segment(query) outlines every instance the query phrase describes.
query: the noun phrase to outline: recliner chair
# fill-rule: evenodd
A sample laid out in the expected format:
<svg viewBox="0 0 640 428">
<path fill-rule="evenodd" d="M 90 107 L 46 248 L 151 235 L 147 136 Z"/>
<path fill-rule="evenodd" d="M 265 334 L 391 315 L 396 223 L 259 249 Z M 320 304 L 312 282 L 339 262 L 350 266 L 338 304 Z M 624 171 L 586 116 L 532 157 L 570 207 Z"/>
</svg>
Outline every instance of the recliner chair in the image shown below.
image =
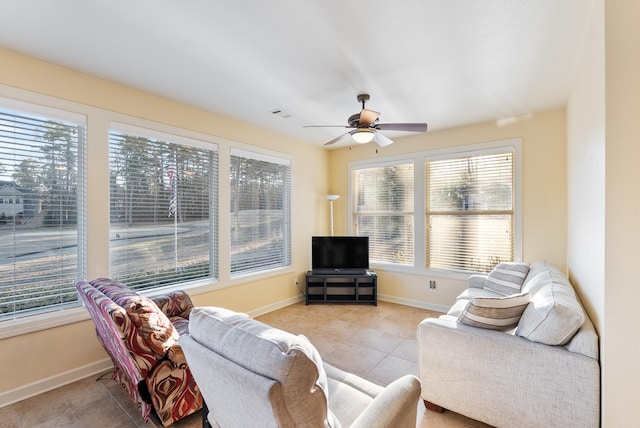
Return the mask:
<svg viewBox="0 0 640 428">
<path fill-rule="evenodd" d="M 203 415 L 203 421 L 215 427 L 342 427 L 363 428 L 390 427 L 397 428 L 408 427 L 415 428 L 420 388 L 420 383 L 416 376 L 407 375 L 393 382 L 385 388 L 331 366 L 323 362 L 318 352 L 306 337 L 276 329 L 242 314 L 227 309 L 212 307 L 193 308 L 189 318 L 189 334 L 180 337 L 180 342 L 190 368 L 202 392 L 208 412 Z"/>
<path fill-rule="evenodd" d="M 95 325 L 97 337 L 114 363 L 113 377 L 137 405 L 145 422 L 149 418 L 151 411 L 155 411 L 163 425 L 167 426 L 199 410 L 202 406 L 202 397 L 190 371 L 178 342 L 179 335 L 188 334 L 188 317 L 193 305 L 188 295 L 180 290 L 151 299 L 139 295 L 121 283 L 108 278 L 100 278 L 91 281 L 77 280 L 75 285 Z"/>
</svg>

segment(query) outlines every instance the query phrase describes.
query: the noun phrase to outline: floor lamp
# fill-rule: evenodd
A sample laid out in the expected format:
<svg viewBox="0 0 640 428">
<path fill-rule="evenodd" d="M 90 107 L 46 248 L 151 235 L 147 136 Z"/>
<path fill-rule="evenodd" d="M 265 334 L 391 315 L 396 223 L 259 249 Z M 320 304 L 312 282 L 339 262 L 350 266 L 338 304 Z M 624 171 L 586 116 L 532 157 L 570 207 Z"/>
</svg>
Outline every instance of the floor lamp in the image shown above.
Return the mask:
<svg viewBox="0 0 640 428">
<path fill-rule="evenodd" d="M 333 208 L 333 202 L 338 199 L 341 195 L 326 195 L 325 198 L 330 201 L 330 220 L 331 236 L 334 236 L 334 229 Z"/>
</svg>

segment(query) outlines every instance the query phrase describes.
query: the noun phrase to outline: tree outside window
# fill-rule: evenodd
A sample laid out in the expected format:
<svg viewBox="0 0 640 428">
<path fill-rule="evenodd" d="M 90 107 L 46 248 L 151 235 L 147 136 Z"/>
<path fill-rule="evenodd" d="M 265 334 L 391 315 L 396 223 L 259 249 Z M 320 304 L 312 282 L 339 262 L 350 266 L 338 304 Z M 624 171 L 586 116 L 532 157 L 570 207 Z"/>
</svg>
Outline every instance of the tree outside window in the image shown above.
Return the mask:
<svg viewBox="0 0 640 428">
<path fill-rule="evenodd" d="M 414 263 L 413 219 L 414 213 L 414 168 L 413 163 L 400 163 L 396 164 L 352 169 L 353 208 L 353 229 L 355 236 L 369 236 L 370 258 L 372 262 L 410 265 Z"/>
</svg>

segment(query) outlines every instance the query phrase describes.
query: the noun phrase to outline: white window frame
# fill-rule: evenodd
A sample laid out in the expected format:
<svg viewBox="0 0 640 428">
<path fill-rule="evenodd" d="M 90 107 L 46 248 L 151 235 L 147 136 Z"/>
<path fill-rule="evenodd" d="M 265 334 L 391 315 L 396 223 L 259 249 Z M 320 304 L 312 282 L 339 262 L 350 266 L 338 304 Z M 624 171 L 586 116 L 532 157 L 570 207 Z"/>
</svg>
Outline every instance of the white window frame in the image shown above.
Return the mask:
<svg viewBox="0 0 640 428">
<path fill-rule="evenodd" d="M 294 174 L 293 161 L 291 156 L 265 150 L 257 150 L 244 145 L 239 145 L 235 144 L 229 149 L 228 163 L 228 167 L 225 172 L 228 181 L 226 198 L 226 202 L 230 203 L 231 198 L 230 177 L 231 171 L 230 160 L 232 156 L 244 157 L 280 165 L 287 166 L 289 170 L 289 179 L 284 202 L 287 206 L 289 212 L 285 212 L 286 222 L 288 227 L 284 239 L 286 248 L 282 249 L 288 262 L 282 265 L 247 271 L 231 272 L 231 263 L 230 259 L 231 247 L 231 242 L 229 230 L 225 231 L 227 241 L 229 258 L 226 260 L 225 271 L 229 276 L 232 281 L 251 278 L 258 278 L 266 274 L 270 274 L 292 269 L 293 261 L 292 247 L 293 243 L 293 229 L 292 225 L 293 211 L 293 178 Z M 231 227 L 231 218 L 229 217 L 227 223 Z M 231 209 L 228 209 L 228 215 L 230 216 Z"/>
<path fill-rule="evenodd" d="M 152 295 L 176 289 L 186 290 L 196 286 L 218 283 L 219 271 L 218 257 L 219 251 L 218 210 L 219 206 L 218 183 L 220 164 L 219 157 L 220 157 L 218 144 L 203 140 L 195 136 L 188 136 L 180 134 L 173 129 L 160 130 L 160 126 L 145 122 L 145 126 L 139 126 L 124 122 L 110 121 L 109 134 L 113 131 L 127 135 L 152 139 L 178 145 L 216 152 L 218 156 L 217 175 L 211 184 L 210 203 L 209 233 L 211 241 L 209 246 L 210 256 L 209 261 L 210 275 L 185 282 L 178 282 L 167 285 L 150 287 L 146 287 L 137 292 L 143 294 Z M 109 247 L 111 252 L 111 234 L 110 232 Z M 109 217 L 109 227 L 111 230 L 111 222 Z M 109 145 L 111 144 L 109 135 Z M 109 265 L 111 269 L 111 259 Z"/>
<path fill-rule="evenodd" d="M 426 219 L 425 162 L 431 160 L 446 159 L 483 154 L 513 149 L 514 186 L 513 184 L 514 200 L 513 214 L 514 218 L 514 261 L 522 261 L 522 138 L 516 138 L 507 139 L 431 150 L 381 158 L 349 162 L 348 204 L 349 234 L 353 234 L 353 191 L 351 179 L 353 169 L 397 164 L 412 158 L 414 165 L 415 180 L 414 189 L 414 266 L 409 266 L 390 263 L 372 263 L 370 267 L 374 269 L 395 272 L 403 272 L 451 279 L 466 280 L 471 273 L 445 269 L 426 268 L 426 242 L 425 223 Z"/>
<path fill-rule="evenodd" d="M 78 276 L 83 277 L 87 275 L 87 259 L 86 255 L 87 241 L 87 194 L 88 184 L 87 180 L 88 120 L 88 113 L 78 108 L 77 104 L 42 95 L 0 85 L 0 104 L 3 108 L 20 112 L 75 122 L 84 124 L 84 142 L 78 146 L 78 187 L 81 191 L 77 196 L 77 246 Z M 0 322 L 0 339 L 6 338 L 76 322 L 87 318 L 86 311 L 78 299 L 78 306 L 66 307 L 56 311 L 37 312 L 32 315 L 4 320 Z"/>
<path fill-rule="evenodd" d="M 400 165 L 412 164 L 414 168 L 414 192 L 416 191 L 416 163 L 414 157 L 400 156 L 401 157 L 386 158 L 377 162 L 356 163 L 352 163 L 349 169 L 349 206 L 348 210 L 349 216 L 349 225 L 348 229 L 350 234 L 354 234 L 354 223 L 355 215 L 354 210 L 355 202 L 354 204 L 353 184 L 352 180 L 354 171 L 375 168 L 379 168 L 390 167 Z M 370 260 L 370 265 L 372 266 L 403 269 L 406 269 L 413 265 L 404 263 L 385 262 L 377 260 Z M 415 266 L 416 248 L 415 235 L 416 205 L 417 200 L 414 193 L 413 219 L 414 219 L 414 233 L 413 264 Z M 370 248 L 372 243 L 370 239 Z"/>
</svg>

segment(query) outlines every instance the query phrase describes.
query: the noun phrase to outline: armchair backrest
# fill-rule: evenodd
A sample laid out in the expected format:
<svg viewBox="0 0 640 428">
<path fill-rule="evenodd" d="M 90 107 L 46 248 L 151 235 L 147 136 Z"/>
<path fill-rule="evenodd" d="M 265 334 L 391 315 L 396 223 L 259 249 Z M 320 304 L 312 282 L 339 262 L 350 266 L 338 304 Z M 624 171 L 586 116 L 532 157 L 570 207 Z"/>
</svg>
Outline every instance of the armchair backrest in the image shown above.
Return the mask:
<svg viewBox="0 0 640 428">
<path fill-rule="evenodd" d="M 146 377 L 149 370 L 157 364 L 166 354 L 169 349 L 177 342 L 179 334 L 169 319 L 151 299 L 139 295 L 121 283 L 108 278 L 100 278 L 89 282 L 77 281 L 76 285 L 88 308 L 93 305 L 97 295 L 94 291 L 88 294 L 87 290 L 92 288 L 111 301 L 122 310 L 112 310 L 109 314 L 119 331 L 120 336 L 132 358 L 138 366 L 142 376 Z M 107 334 L 108 330 L 97 332 L 101 340 L 113 339 Z M 104 323 L 103 319 L 94 319 L 95 324 Z M 92 297 L 87 300 L 85 297 Z"/>
<path fill-rule="evenodd" d="M 221 308 L 205 307 L 192 309 L 189 320 L 189 335 L 181 335 L 180 342 L 190 368 L 201 390 L 210 412 L 210 419 L 221 426 L 248 427 L 255 426 L 256 421 L 261 421 L 261 426 L 269 427 L 324 426 L 333 418 L 328 409 L 327 379 L 319 353 L 304 336 L 297 336 L 274 328 L 241 314 Z"/>
<path fill-rule="evenodd" d="M 143 380 L 146 373 L 150 368 L 146 359 L 142 358 L 138 361 L 125 344 L 131 341 L 130 337 L 137 334 L 124 309 L 103 293 L 84 280 L 78 280 L 75 285 L 94 323 L 98 339 L 115 364 L 126 373 L 127 377 L 135 384 Z"/>
</svg>

